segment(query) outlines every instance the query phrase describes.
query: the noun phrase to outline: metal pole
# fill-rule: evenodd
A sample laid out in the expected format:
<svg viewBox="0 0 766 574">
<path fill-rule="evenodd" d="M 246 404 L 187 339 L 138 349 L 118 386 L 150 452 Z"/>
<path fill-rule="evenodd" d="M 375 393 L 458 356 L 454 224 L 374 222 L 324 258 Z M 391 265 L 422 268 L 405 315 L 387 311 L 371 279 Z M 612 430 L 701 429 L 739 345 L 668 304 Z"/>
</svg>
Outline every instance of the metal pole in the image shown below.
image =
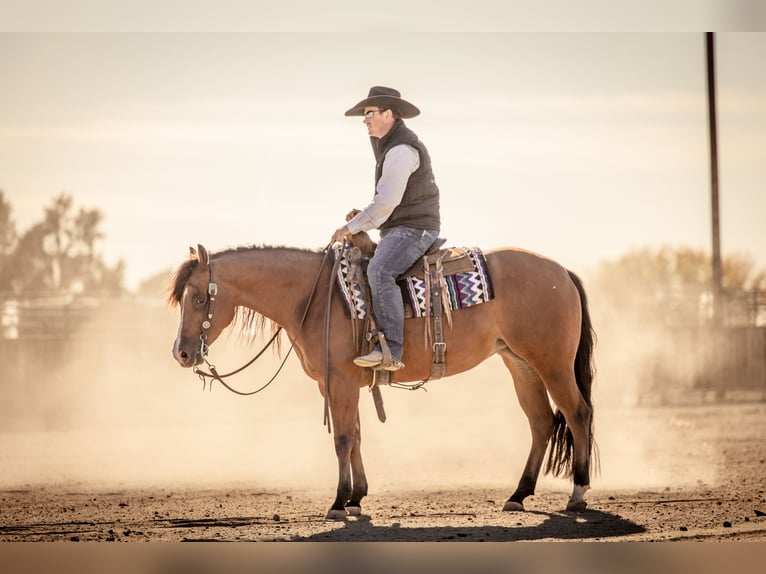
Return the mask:
<svg viewBox="0 0 766 574">
<path fill-rule="evenodd" d="M 716 109 L 715 53 L 714 32 L 706 32 L 706 39 L 708 112 L 710 147 L 712 226 L 712 282 L 713 304 L 713 322 L 715 326 L 720 326 L 722 321 L 722 272 L 720 244 L 719 197 L 718 164 L 717 124 Z"/>
</svg>

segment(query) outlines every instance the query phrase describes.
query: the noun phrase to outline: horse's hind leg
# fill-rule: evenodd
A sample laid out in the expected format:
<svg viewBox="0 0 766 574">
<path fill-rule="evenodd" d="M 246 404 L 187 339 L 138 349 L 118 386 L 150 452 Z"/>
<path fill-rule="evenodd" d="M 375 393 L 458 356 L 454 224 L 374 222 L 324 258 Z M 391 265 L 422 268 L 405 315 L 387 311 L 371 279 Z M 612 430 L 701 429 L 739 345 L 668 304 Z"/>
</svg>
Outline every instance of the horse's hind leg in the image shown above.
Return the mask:
<svg viewBox="0 0 766 574">
<path fill-rule="evenodd" d="M 564 453 L 564 460 L 572 463 L 573 491 L 567 505 L 567 510 L 574 511 L 583 511 L 587 506 L 584 497 L 585 492 L 590 489 L 590 463 L 592 439 L 591 432 L 592 410 L 579 391 L 574 373 L 565 371 L 558 374 L 544 374 L 543 378 L 549 394 L 563 415 L 566 425 L 572 434 L 572 445 L 566 444 L 565 429 L 554 437 L 554 441 L 561 444 L 551 444 L 551 449 L 562 449 Z M 555 473 L 556 469 L 551 469 Z"/>
<path fill-rule="evenodd" d="M 353 486 L 350 499 L 346 506 L 347 513 L 352 516 L 359 516 L 361 513 L 361 499 L 367 495 L 368 485 L 362 459 L 360 446 L 361 440 L 360 420 L 358 410 L 357 412 L 357 420 L 353 446 L 351 451 L 350 460 Z"/>
<path fill-rule="evenodd" d="M 526 497 L 534 494 L 536 485 L 544 458 L 547 445 L 553 431 L 554 417 L 545 388 L 537 372 L 524 361 L 507 350 L 500 352 L 504 362 L 511 372 L 520 406 L 528 418 L 532 437 L 531 449 L 522 475 L 515 491 L 503 506 L 503 511 L 523 511 L 523 502 Z"/>
</svg>

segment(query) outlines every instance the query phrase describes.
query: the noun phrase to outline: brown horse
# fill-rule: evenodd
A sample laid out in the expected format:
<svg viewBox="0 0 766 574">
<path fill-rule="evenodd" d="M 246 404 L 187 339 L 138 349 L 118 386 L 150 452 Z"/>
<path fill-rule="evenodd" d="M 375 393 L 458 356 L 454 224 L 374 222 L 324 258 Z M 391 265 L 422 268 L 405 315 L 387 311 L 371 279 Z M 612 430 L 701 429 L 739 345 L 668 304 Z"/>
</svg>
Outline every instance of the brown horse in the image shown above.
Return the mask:
<svg viewBox="0 0 766 574">
<path fill-rule="evenodd" d="M 592 357 L 594 338 L 585 293 L 578 277 L 550 259 L 522 250 L 506 248 L 486 253 L 495 293 L 494 300 L 452 313 L 452 328 L 445 328 L 444 339 L 448 347 L 446 376 L 469 370 L 497 352 L 512 375 L 519 402 L 529 421 L 532 437 L 531 449 L 517 488 L 502 510 L 523 510 L 523 499 L 533 494 L 549 442 L 550 448 L 545 472 L 573 477 L 574 487 L 566 509 L 576 511 L 585 509 L 584 493 L 589 487 L 591 454 L 593 450 L 591 386 L 593 378 Z M 170 304 L 180 306 L 180 323 L 172 354 L 182 367 L 194 367 L 203 361 L 203 352 L 236 317 L 244 329 L 263 325 L 263 317 L 284 328 L 294 347 L 306 374 L 316 381 L 323 397 L 329 384 L 328 400 L 339 469 L 337 495 L 326 518 L 337 519 L 361 513 L 361 501 L 368 489 L 360 448 L 361 438 L 358 405 L 361 388 L 372 384 L 372 371 L 353 365 L 356 350 L 350 335 L 351 326 L 337 294 L 330 295 L 331 268 L 322 252 L 280 247 L 241 247 L 210 255 L 201 245 L 179 268 L 171 285 Z M 425 319 L 405 320 L 404 369 L 393 373 L 393 381 L 410 382 L 428 379 L 432 353 L 423 347 Z M 323 337 L 326 305 L 330 296 L 337 300 L 331 306 L 328 368 L 323 368 Z M 549 397 L 558 409 L 554 413 Z"/>
</svg>

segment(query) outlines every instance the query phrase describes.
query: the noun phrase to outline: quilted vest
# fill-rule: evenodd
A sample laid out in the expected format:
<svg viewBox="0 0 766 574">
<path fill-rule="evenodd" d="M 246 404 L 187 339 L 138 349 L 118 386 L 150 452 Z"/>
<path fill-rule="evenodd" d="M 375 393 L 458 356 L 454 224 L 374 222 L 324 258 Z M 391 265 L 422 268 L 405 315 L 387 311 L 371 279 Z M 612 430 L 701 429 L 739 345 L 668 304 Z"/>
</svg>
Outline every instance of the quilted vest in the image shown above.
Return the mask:
<svg viewBox="0 0 766 574">
<path fill-rule="evenodd" d="M 391 215 L 378 229 L 382 230 L 396 226 L 405 226 L 418 229 L 435 230 L 440 230 L 439 193 L 432 170 L 430 157 L 426 148 L 414 132 L 407 128 L 402 120 L 397 120 L 391 130 L 382 138 L 370 138 L 376 160 L 375 179 L 376 188 L 381 176 L 386 153 L 396 145 L 407 144 L 418 150 L 420 159 L 420 164 L 418 169 L 410 175 L 401 202 L 394 210 Z"/>
</svg>

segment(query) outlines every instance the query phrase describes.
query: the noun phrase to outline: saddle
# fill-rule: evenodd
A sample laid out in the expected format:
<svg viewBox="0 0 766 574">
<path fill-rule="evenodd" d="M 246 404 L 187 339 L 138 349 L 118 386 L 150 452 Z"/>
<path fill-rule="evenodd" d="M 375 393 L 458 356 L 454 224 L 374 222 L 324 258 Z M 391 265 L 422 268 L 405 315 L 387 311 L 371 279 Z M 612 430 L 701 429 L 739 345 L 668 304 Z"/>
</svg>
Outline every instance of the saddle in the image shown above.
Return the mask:
<svg viewBox="0 0 766 574">
<path fill-rule="evenodd" d="M 398 277 L 397 281 L 402 281 L 412 277 L 416 277 L 422 280 L 426 278 L 426 269 L 436 265 L 441 261 L 443 277 L 447 277 L 462 273 L 474 272 L 474 265 L 465 249 L 457 247 L 443 248 L 446 238 L 437 238 L 427 250 L 423 258 L 414 263 L 407 271 Z M 366 232 L 361 232 L 352 236 L 352 245 L 358 248 L 363 258 L 368 259 L 374 255 L 377 244 L 374 243 Z"/>
<path fill-rule="evenodd" d="M 426 348 L 431 348 L 433 355 L 429 380 L 442 378 L 446 370 L 446 346 L 443 335 L 443 319 L 445 315 L 451 327 L 451 313 L 449 301 L 445 300 L 446 289 L 445 278 L 474 271 L 475 265 L 471 259 L 467 250 L 460 248 L 442 248 L 447 239 L 438 238 L 429 248 L 424 256 L 398 278 L 398 282 L 418 280 L 424 284 L 423 295 L 425 306 L 426 327 L 424 336 Z M 365 294 L 369 295 L 369 288 L 364 268 L 374 253 L 376 246 L 365 232 L 353 236 L 353 246 L 349 249 L 357 251 L 348 255 L 350 266 L 349 274 L 350 280 L 360 286 Z M 391 373 L 384 370 L 376 370 L 372 386 L 379 384 L 390 384 Z M 377 336 L 385 356 L 390 357 L 384 337 L 372 328 L 372 338 Z M 416 316 L 411 307 L 405 305 L 405 318 Z M 428 318 L 433 319 L 433 330 Z"/>
<path fill-rule="evenodd" d="M 456 247 L 446 248 L 442 248 L 447 239 L 442 238 L 438 238 L 427 251 L 423 259 L 417 262 L 403 274 L 398 279 L 403 280 L 409 277 L 416 277 L 420 279 L 426 279 L 426 268 L 430 269 L 436 265 L 441 264 L 441 272 L 445 277 L 473 271 L 474 267 L 465 249 Z"/>
</svg>

